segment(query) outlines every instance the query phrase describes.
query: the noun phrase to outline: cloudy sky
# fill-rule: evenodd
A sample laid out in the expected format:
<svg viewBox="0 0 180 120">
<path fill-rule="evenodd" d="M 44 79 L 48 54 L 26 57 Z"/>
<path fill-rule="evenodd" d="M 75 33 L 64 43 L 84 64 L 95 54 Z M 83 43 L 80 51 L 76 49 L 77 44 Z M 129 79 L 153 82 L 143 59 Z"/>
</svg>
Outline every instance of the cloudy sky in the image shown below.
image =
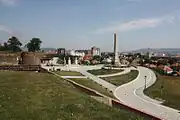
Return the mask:
<svg viewBox="0 0 180 120">
<path fill-rule="evenodd" d="M 43 42 L 43 47 L 64 47 L 68 49 L 84 49 L 89 48 L 94 45 L 101 48 L 102 51 L 112 51 L 113 43 L 113 33 L 116 32 L 118 36 L 119 51 L 123 51 L 132 50 L 140 48 L 180 48 L 180 0 L 0 0 L 0 40 L 1 42 L 5 41 L 8 37 L 12 35 L 17 36 L 24 44 L 33 37 L 39 37 Z"/>
</svg>

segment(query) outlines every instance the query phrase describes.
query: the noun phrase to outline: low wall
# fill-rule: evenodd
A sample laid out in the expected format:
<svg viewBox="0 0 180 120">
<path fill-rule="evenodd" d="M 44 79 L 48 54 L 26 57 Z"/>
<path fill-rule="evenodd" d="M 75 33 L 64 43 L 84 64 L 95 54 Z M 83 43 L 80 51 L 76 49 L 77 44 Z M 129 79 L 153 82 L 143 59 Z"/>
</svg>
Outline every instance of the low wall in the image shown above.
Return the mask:
<svg viewBox="0 0 180 120">
<path fill-rule="evenodd" d="M 72 80 L 68 79 L 64 79 L 71 83 L 78 88 L 84 92 L 89 93 L 87 94 L 96 96 L 105 97 L 111 99 L 111 98 L 100 93 L 95 90 L 92 89 L 77 83 Z M 53 72 L 48 72 L 62 78 L 63 80 L 64 78 L 63 77 Z"/>
<path fill-rule="evenodd" d="M 0 70 L 6 70 L 19 71 L 40 71 L 45 72 L 48 70 L 46 70 L 40 67 L 42 66 L 38 65 L 1 65 L 0 68 Z"/>
<path fill-rule="evenodd" d="M 10 56 L 6 55 L 8 56 L 0 56 L 0 65 L 17 65 L 18 64 L 17 57 L 18 56 L 12 56 L 8 55 Z"/>
<path fill-rule="evenodd" d="M 96 93 L 96 92 L 81 86 L 80 86 L 77 84 L 73 82 L 71 82 L 75 87 L 84 92 L 88 94 L 88 95 L 95 96 L 104 97 L 100 95 Z"/>
</svg>

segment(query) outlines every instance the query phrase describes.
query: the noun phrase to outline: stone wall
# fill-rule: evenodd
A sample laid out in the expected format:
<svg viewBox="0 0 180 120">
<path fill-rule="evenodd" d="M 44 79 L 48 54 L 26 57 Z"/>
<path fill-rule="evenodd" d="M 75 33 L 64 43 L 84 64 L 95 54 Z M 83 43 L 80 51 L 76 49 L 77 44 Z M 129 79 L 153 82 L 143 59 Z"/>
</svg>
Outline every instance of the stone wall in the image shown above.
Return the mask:
<svg viewBox="0 0 180 120">
<path fill-rule="evenodd" d="M 0 65 L 17 65 L 18 64 L 17 57 L 21 56 L 20 55 L 20 53 L 12 53 L 4 52 L 0 52 Z"/>
</svg>

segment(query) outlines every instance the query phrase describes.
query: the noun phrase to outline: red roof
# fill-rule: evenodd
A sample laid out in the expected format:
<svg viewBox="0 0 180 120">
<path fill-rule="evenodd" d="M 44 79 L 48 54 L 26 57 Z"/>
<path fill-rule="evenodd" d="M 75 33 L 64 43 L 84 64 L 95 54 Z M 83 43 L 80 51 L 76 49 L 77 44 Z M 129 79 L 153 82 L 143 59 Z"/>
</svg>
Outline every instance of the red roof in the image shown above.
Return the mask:
<svg viewBox="0 0 180 120">
<path fill-rule="evenodd" d="M 174 70 L 167 66 L 164 66 L 164 71 L 171 72 L 169 71 L 173 71 Z"/>
<path fill-rule="evenodd" d="M 92 56 L 90 55 L 85 55 L 83 58 L 83 60 L 91 60 L 92 58 Z"/>
</svg>

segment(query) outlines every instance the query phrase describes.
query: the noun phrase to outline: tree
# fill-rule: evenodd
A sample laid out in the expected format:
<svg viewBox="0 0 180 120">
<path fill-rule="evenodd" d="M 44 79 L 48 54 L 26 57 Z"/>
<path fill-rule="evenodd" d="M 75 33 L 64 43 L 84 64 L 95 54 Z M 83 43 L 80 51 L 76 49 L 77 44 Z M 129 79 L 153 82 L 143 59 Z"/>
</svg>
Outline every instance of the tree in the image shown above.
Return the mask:
<svg viewBox="0 0 180 120">
<path fill-rule="evenodd" d="M 100 61 L 101 61 L 101 56 L 97 55 L 95 55 L 94 57 L 93 55 L 93 60 Z"/>
<path fill-rule="evenodd" d="M 158 60 L 157 65 L 167 65 L 168 63 L 168 61 L 163 59 L 162 60 Z"/>
<path fill-rule="evenodd" d="M 133 60 L 133 58 L 131 58 L 128 60 L 130 65 L 132 64 Z"/>
<path fill-rule="evenodd" d="M 90 61 L 89 60 L 85 60 L 84 63 L 86 65 L 90 65 Z"/>
<path fill-rule="evenodd" d="M 8 50 L 7 43 L 8 42 L 4 42 L 3 45 L 0 45 L 0 51 L 7 51 Z"/>
<path fill-rule="evenodd" d="M 172 58 L 168 60 L 168 63 L 171 65 L 177 63 L 177 60 L 173 58 Z"/>
<path fill-rule="evenodd" d="M 30 40 L 30 42 L 26 44 L 26 46 L 28 49 L 28 51 L 35 52 L 40 50 L 40 46 L 42 42 L 39 38 L 32 38 L 32 40 Z"/>
<path fill-rule="evenodd" d="M 17 39 L 19 38 L 17 38 L 13 36 L 10 38 L 9 39 L 6 44 L 5 42 L 4 45 L 5 49 L 6 49 L 13 52 L 17 52 L 22 51 L 20 47 L 22 46 L 22 43 Z"/>
<path fill-rule="evenodd" d="M 137 58 L 142 58 L 142 57 L 141 53 L 135 53 L 134 56 L 135 58 L 139 57 Z"/>
</svg>

